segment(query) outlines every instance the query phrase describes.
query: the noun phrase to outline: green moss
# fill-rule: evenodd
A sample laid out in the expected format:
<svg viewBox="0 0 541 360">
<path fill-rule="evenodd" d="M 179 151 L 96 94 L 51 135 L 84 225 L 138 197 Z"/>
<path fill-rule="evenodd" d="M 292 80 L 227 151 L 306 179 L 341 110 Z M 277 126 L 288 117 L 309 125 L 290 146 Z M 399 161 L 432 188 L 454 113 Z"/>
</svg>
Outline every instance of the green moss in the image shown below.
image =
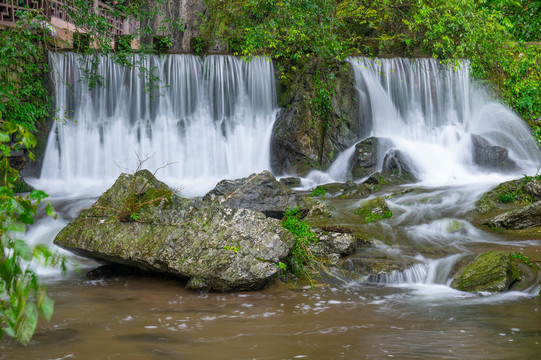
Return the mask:
<svg viewBox="0 0 541 360">
<path fill-rule="evenodd" d="M 484 214 L 492 210 L 499 204 L 510 204 L 514 203 L 525 204 L 530 204 L 536 201 L 540 200 L 537 195 L 536 189 L 540 187 L 541 178 L 539 180 L 539 175 L 535 176 L 528 176 L 524 175 L 522 178 L 502 183 L 483 195 L 476 203 L 475 211 L 479 213 Z"/>
<path fill-rule="evenodd" d="M 521 279 L 521 274 L 511 255 L 505 252 L 499 251 L 491 251 L 481 255 L 466 268 L 458 280 L 451 285 L 458 290 L 473 292 L 481 291 L 496 292 L 506 291 L 512 283 Z"/>
<path fill-rule="evenodd" d="M 359 210 L 358 208 L 357 214 L 363 218 L 367 223 L 372 223 L 378 221 L 382 219 L 391 218 L 393 214 L 389 208 L 385 201 L 382 197 L 378 197 L 365 202 Z"/>
</svg>

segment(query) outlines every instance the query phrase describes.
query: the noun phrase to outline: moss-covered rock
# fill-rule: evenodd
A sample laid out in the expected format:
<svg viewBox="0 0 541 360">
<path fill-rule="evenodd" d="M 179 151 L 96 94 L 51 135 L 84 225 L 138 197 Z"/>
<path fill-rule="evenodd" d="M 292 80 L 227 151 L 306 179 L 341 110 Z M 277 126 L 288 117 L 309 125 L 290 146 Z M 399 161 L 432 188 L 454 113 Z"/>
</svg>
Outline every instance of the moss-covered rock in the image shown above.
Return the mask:
<svg viewBox="0 0 541 360">
<path fill-rule="evenodd" d="M 345 182 L 342 187 L 342 194 L 338 195 L 338 198 L 343 199 L 354 199 L 361 198 L 367 195 L 389 187 L 405 184 L 408 181 L 399 176 L 384 174 L 377 172 L 373 172 L 366 180 L 359 184 L 352 181 Z"/>
<path fill-rule="evenodd" d="M 475 204 L 475 211 L 481 214 L 485 214 L 498 207 L 505 204 L 517 203 L 528 204 L 541 200 L 541 178 L 525 176 L 522 178 L 505 182 L 498 185 L 483 195 Z"/>
<path fill-rule="evenodd" d="M 501 292 L 505 291 L 516 281 L 521 280 L 521 274 L 516 264 L 510 254 L 502 251 L 490 251 L 479 256 L 470 264 L 466 268 L 457 280 L 453 281 L 451 286 L 458 290 L 472 292 L 484 291 L 489 292 Z"/>
<path fill-rule="evenodd" d="M 372 223 L 382 219 L 391 218 L 392 216 L 392 212 L 385 201 L 383 197 L 377 197 L 364 202 L 357 212 L 357 214 L 360 216 L 368 223 Z"/>
<path fill-rule="evenodd" d="M 122 174 L 112 187 L 100 197 L 90 209 L 84 211 L 58 234 L 54 243 L 75 253 L 100 260 L 132 266 L 148 272 L 162 273 L 189 279 L 187 287 L 202 290 L 215 290 L 219 291 L 259 289 L 278 273 L 277 263 L 284 260 L 293 244 L 293 236 L 280 226 L 279 221 L 267 218 L 261 213 L 253 210 L 228 208 L 218 203 L 185 199 L 173 194 L 168 197 L 162 197 L 139 208 L 136 216 L 118 216 L 126 210 L 125 203 L 136 194 L 160 194 L 169 188 L 154 178 L 150 172 L 144 171 L 132 175 Z"/>
</svg>

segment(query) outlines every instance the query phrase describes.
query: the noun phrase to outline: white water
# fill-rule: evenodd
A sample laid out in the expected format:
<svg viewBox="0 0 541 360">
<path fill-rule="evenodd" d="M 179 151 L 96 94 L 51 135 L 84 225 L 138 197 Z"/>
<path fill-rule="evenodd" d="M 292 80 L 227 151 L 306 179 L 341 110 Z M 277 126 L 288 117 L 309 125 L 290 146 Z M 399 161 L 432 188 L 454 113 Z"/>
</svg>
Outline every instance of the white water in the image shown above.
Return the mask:
<svg viewBox="0 0 541 360">
<path fill-rule="evenodd" d="M 231 56 L 208 56 L 204 58 L 188 55 L 150 56 L 143 62 L 147 68 L 155 67 L 154 74 L 161 79 L 159 92 L 145 92 L 145 86 L 151 85 L 135 69 L 129 70 L 114 63 L 111 58 L 102 57 L 97 73 L 104 78 L 105 86 L 90 90 L 81 81 L 81 68 L 88 69 L 85 59 L 73 53 L 50 53 L 50 62 L 54 77 L 57 118 L 64 120 L 54 124 L 49 138 L 40 181 L 35 185 L 51 192 L 79 191 L 96 194 L 110 186 L 120 173 L 136 170 L 139 158 L 150 158 L 143 166 L 153 171 L 165 165 L 157 174 L 158 178 L 175 187 L 180 187 L 184 196 L 202 195 L 221 179 L 228 178 L 232 179 L 270 168 L 270 135 L 277 111 L 272 62 L 264 58 L 255 58 L 249 63 Z"/>
<path fill-rule="evenodd" d="M 422 186 L 441 186 L 477 183 L 492 184 L 527 173 L 531 174 L 537 172 L 541 155 L 527 126 L 517 115 L 501 104 L 490 100 L 484 92 L 471 81 L 467 61 L 456 67 L 440 65 L 435 59 L 380 59 L 350 58 L 349 62 L 354 68 L 363 121 L 364 137 L 374 136 L 390 138 L 396 147 L 411 159 L 413 167 L 418 170 Z M 481 135 L 493 144 L 509 149 L 509 156 L 521 167 L 513 174 L 502 174 L 481 169 L 473 163 L 472 154 L 471 134 Z M 337 159 L 325 176 L 315 172 L 309 176 L 313 184 L 323 180 L 343 181 L 348 179 L 349 158 L 353 153 L 352 147 Z"/>
<path fill-rule="evenodd" d="M 422 257 L 418 257 L 419 263 L 403 271 L 394 271 L 388 274 L 384 274 L 374 275 L 370 277 L 369 281 L 373 281 L 379 283 L 395 285 L 415 285 L 419 284 L 438 285 L 450 285 L 453 267 L 461 257 L 461 255 L 454 255 L 439 259 L 426 259 Z"/>
</svg>

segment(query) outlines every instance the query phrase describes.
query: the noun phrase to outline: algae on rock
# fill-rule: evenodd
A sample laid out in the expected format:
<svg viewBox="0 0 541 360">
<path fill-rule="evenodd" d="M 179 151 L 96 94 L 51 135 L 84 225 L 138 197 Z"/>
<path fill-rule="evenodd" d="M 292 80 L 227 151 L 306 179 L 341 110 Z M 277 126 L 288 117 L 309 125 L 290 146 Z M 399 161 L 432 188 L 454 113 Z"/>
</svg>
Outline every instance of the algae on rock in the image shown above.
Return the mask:
<svg viewBox="0 0 541 360">
<path fill-rule="evenodd" d="M 367 201 L 358 209 L 357 214 L 363 218 L 367 223 L 372 223 L 382 219 L 391 218 L 392 216 L 392 212 L 385 201 L 383 197 L 377 197 Z"/>
<path fill-rule="evenodd" d="M 525 177 L 518 179 L 505 182 L 500 184 L 484 194 L 475 204 L 475 211 L 481 214 L 487 213 L 500 204 L 515 203 L 522 203 L 529 204 L 541 200 L 541 180 L 536 177 L 523 176 Z"/>
<path fill-rule="evenodd" d="M 475 259 L 470 265 L 468 265 L 459 278 L 454 280 L 451 286 L 458 290 L 472 292 L 484 291 L 493 293 L 506 291 L 513 283 L 521 280 L 521 274 L 516 264 L 510 254 L 502 251 L 491 251 L 482 254 Z"/>
</svg>

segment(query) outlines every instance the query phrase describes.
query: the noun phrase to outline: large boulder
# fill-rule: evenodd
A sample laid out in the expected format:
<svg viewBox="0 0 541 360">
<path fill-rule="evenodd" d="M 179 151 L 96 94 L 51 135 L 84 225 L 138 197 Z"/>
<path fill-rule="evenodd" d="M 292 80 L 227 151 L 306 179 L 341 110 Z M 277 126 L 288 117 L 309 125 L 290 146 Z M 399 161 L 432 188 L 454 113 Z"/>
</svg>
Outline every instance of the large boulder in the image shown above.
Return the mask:
<svg viewBox="0 0 541 360">
<path fill-rule="evenodd" d="M 284 212 L 290 208 L 303 207 L 305 206 L 303 199 L 289 187 L 283 184 L 274 177 L 270 172 L 266 170 L 258 174 L 253 174 L 247 177 L 234 180 L 223 180 L 218 183 L 215 188 L 204 196 L 202 200 L 217 201 L 227 207 L 239 209 L 245 208 L 262 212 L 267 216 L 281 219 Z"/>
<path fill-rule="evenodd" d="M 513 160 L 509 159 L 507 149 L 500 146 L 494 146 L 485 138 L 479 135 L 472 134 L 471 138 L 473 150 L 472 153 L 474 163 L 482 167 L 491 169 L 512 170 L 516 168 L 516 165 Z"/>
<path fill-rule="evenodd" d="M 187 288 L 219 291 L 260 289 L 279 272 L 276 264 L 286 258 L 293 243 L 293 237 L 277 220 L 266 218 L 262 213 L 247 209 L 236 209 L 224 206 L 218 203 L 184 199 L 172 193 L 166 185 L 156 180 L 150 172 L 144 170 L 132 175 L 122 174 L 111 188 L 104 193 L 90 209 L 85 210 L 58 234 L 53 243 L 75 253 L 100 260 L 136 267 L 144 271 L 163 273 L 188 279 Z"/>
<path fill-rule="evenodd" d="M 458 279 L 454 280 L 451 286 L 458 290 L 472 292 L 493 292 L 493 293 L 506 291 L 513 283 L 521 280 L 521 274 L 516 264 L 510 254 L 502 251 L 491 251 L 480 255 L 473 262 L 467 266 Z"/>
</svg>

